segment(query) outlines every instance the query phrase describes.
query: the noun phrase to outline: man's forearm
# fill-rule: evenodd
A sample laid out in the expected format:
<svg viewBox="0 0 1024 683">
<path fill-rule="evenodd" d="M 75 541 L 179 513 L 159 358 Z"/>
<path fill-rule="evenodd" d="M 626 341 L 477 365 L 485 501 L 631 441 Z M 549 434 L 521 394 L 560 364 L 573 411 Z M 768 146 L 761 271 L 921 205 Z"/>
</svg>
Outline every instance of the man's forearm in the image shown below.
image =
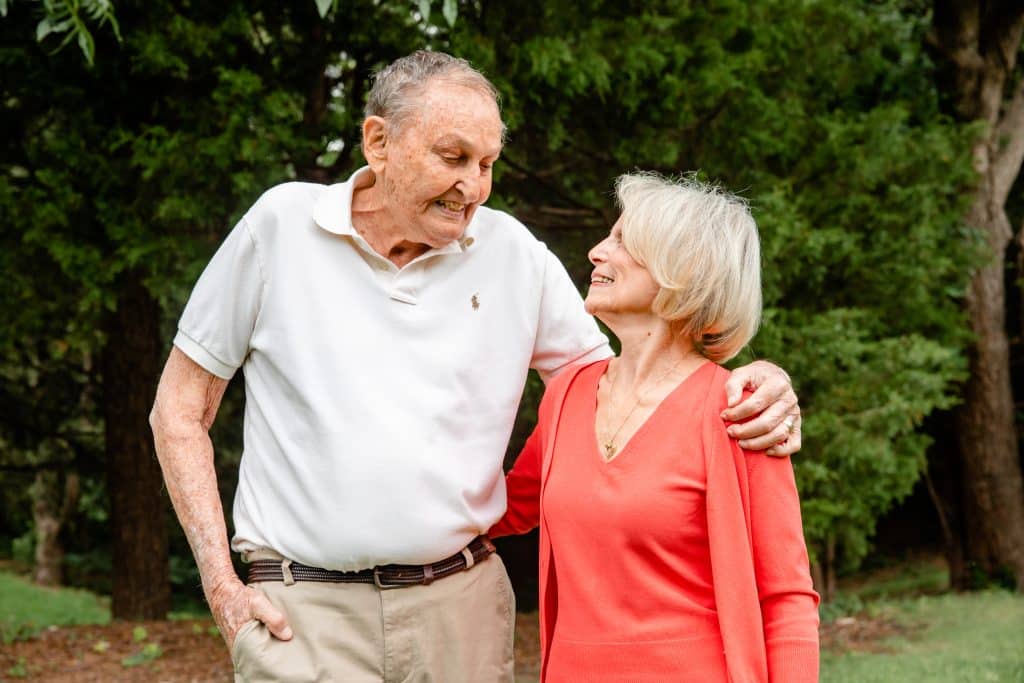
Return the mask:
<svg viewBox="0 0 1024 683">
<path fill-rule="evenodd" d="M 226 526 L 217 484 L 212 441 L 208 433 L 227 385 L 226 381 L 208 373 L 175 348 L 172 352 L 162 375 L 150 419 L 158 458 L 172 503 L 193 552 L 208 600 L 225 581 L 237 580 L 231 561 Z"/>
<path fill-rule="evenodd" d="M 172 437 L 153 425 L 157 452 L 173 507 L 184 530 L 199 569 L 204 589 L 208 596 L 226 579 L 236 578 L 230 556 L 226 526 L 214 467 L 212 442 L 203 428 L 197 425 L 194 435 L 179 434 Z"/>
<path fill-rule="evenodd" d="M 263 622 L 276 638 L 287 640 L 292 637 L 292 632 L 284 615 L 259 592 L 245 586 L 236 575 L 231 560 L 225 521 L 217 484 L 213 448 L 209 432 L 228 382 L 208 372 L 178 349 L 173 348 L 162 375 L 150 419 L 158 457 L 172 503 L 189 542 L 199 569 L 205 595 L 213 617 L 229 649 L 242 624 L 253 619 Z"/>
</svg>

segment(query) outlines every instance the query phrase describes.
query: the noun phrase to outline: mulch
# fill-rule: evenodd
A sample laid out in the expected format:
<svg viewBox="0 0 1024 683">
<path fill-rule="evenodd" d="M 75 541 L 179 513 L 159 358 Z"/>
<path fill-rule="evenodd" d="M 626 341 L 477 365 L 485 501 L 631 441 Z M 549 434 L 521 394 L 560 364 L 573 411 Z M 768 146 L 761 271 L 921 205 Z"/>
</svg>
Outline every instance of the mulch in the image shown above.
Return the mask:
<svg viewBox="0 0 1024 683">
<path fill-rule="evenodd" d="M 5 683 L 26 680 L 50 683 L 64 682 L 189 683 L 224 683 L 233 681 L 232 665 L 226 647 L 211 620 L 183 620 L 178 621 L 117 622 L 101 626 L 50 627 L 33 637 L 0 646 L 0 682 Z M 536 676 L 539 670 L 539 645 L 536 613 L 517 616 L 516 658 L 518 676 Z"/>
<path fill-rule="evenodd" d="M 210 620 L 116 622 L 102 626 L 49 627 L 34 638 L 0 646 L 0 680 L 7 682 L 26 680 L 45 682 L 106 682 L 117 681 L 147 683 L 222 683 L 233 680 L 232 666 L 223 641 Z"/>
<path fill-rule="evenodd" d="M 865 652 L 880 653 L 892 651 L 886 640 L 899 637 L 911 637 L 924 629 L 926 624 L 908 622 L 904 620 L 898 620 L 889 614 L 883 613 L 869 616 L 864 614 L 841 617 L 830 623 L 822 625 L 819 632 L 821 649 L 833 652 Z"/>
<path fill-rule="evenodd" d="M 226 649 L 211 620 L 182 620 L 184 621 L 118 622 L 103 626 L 52 627 L 31 638 L 0 646 L 0 682 L 9 683 L 24 680 L 45 682 L 225 683 L 233 680 L 232 666 Z M 861 614 L 838 619 L 821 627 L 821 648 L 833 651 L 885 651 L 884 641 L 892 636 L 910 635 L 921 626 L 899 622 L 890 616 Z M 536 613 L 517 615 L 516 651 L 517 679 L 536 677 L 539 670 L 539 634 Z"/>
</svg>

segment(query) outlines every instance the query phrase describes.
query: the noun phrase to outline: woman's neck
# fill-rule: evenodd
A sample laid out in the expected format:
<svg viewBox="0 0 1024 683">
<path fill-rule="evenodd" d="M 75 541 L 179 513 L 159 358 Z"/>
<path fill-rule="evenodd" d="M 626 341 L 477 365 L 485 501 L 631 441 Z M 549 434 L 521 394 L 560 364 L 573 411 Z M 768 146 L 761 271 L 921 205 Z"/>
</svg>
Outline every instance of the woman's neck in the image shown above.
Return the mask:
<svg viewBox="0 0 1024 683">
<path fill-rule="evenodd" d="M 620 355 L 612 361 L 618 386 L 637 386 L 646 384 L 669 371 L 669 375 L 687 374 L 704 360 L 695 350 L 690 340 L 675 333 L 667 322 L 655 317 L 651 320 L 637 321 L 631 324 L 618 324 L 610 328 L 621 343 Z"/>
</svg>

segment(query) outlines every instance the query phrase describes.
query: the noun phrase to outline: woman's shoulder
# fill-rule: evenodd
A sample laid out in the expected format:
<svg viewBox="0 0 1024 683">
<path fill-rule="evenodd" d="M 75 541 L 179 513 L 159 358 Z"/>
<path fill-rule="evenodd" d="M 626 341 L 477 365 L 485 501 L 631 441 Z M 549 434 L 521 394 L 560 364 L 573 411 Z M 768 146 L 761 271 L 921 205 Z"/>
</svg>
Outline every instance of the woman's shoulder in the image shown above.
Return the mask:
<svg viewBox="0 0 1024 683">
<path fill-rule="evenodd" d="M 609 359 L 601 359 L 601 360 L 579 363 L 571 365 L 562 370 L 553 378 L 548 383 L 545 389 L 545 396 L 552 394 L 560 394 L 566 392 L 573 383 L 575 379 L 583 375 L 590 373 L 602 371 L 609 364 Z"/>
<path fill-rule="evenodd" d="M 729 406 L 725 386 L 732 374 L 731 370 L 709 361 L 708 364 L 714 366 L 709 372 L 709 378 L 707 384 L 707 414 L 717 416 Z M 744 388 L 741 400 L 744 400 L 753 394 L 752 390 Z"/>
<path fill-rule="evenodd" d="M 589 373 L 602 372 L 607 365 L 610 359 L 599 360 L 571 365 L 563 369 L 547 383 L 541 402 L 540 411 L 542 415 L 552 410 L 554 403 L 561 401 L 574 384 L 576 379 Z"/>
<path fill-rule="evenodd" d="M 725 392 L 725 385 L 730 375 L 730 371 L 712 361 L 705 361 L 705 363 L 694 370 L 691 376 L 683 381 L 682 392 L 677 392 L 679 401 L 688 403 L 691 411 L 697 409 L 697 414 L 705 416 L 718 416 L 727 406 L 727 400 Z"/>
<path fill-rule="evenodd" d="M 731 371 L 712 361 L 707 361 L 708 365 L 712 366 L 709 372 L 710 376 L 709 383 L 709 391 L 718 391 L 723 401 L 725 396 L 724 387 L 731 374 Z"/>
</svg>

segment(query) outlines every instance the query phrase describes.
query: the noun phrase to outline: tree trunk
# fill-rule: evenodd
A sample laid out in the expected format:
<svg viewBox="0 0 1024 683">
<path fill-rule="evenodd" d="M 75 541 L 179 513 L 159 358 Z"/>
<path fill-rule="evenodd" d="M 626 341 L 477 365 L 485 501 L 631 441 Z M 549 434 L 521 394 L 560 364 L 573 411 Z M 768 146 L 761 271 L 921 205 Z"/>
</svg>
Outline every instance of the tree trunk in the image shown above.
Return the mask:
<svg viewBox="0 0 1024 683">
<path fill-rule="evenodd" d="M 167 508 L 160 469 L 155 456 L 148 420 L 160 368 L 159 307 L 143 284 L 140 272 L 130 272 L 120 278 L 117 308 L 108 318 L 105 329 L 107 340 L 103 355 L 104 416 L 106 429 L 107 480 L 111 504 L 112 546 L 112 615 L 121 619 L 165 619 L 170 603 L 170 591 L 166 516 Z"/>
<path fill-rule="evenodd" d="M 60 520 L 54 502 L 57 477 L 55 471 L 41 470 L 36 473 L 34 481 L 29 490 L 32 501 L 32 509 L 36 540 L 35 551 L 35 566 L 33 570 L 33 581 L 39 585 L 50 586 L 59 586 L 62 582 L 62 571 L 63 549 L 59 542 Z"/>
<path fill-rule="evenodd" d="M 1020 469 L 1009 367 L 1009 345 L 1005 327 L 1004 258 L 1011 236 L 1008 219 L 1001 207 L 994 207 L 985 193 L 987 183 L 982 182 L 976 202 L 968 217 L 971 227 L 986 228 L 996 255 L 975 274 L 969 286 L 967 303 L 970 322 L 976 338 L 970 360 L 970 377 L 965 387 L 963 404 L 958 412 L 958 440 L 964 456 L 963 473 L 967 558 L 971 568 L 991 577 L 1009 573 L 1020 587 L 1024 588 L 1024 489 Z M 970 580 L 970 571 L 962 578 Z"/>
<path fill-rule="evenodd" d="M 812 563 L 810 568 L 813 586 L 823 602 L 827 603 L 832 601 L 836 596 L 837 586 L 837 576 L 835 564 L 836 544 L 834 536 L 830 535 L 826 540 L 824 547 L 818 549 L 818 562 Z"/>
<path fill-rule="evenodd" d="M 836 541 L 834 535 L 829 535 L 826 541 L 826 555 L 824 585 L 826 600 L 830 601 L 834 599 L 836 595 L 837 589 L 836 553 Z"/>
<path fill-rule="evenodd" d="M 60 586 L 63 582 L 62 564 L 64 556 L 63 546 L 60 540 L 61 531 L 76 510 L 80 492 L 80 481 L 77 473 L 70 472 L 65 477 L 61 488 L 61 478 L 57 472 L 51 469 L 40 469 L 36 474 L 34 482 L 29 490 L 32 501 L 32 510 L 36 535 L 35 564 L 33 572 L 33 581 L 39 585 L 50 586 Z"/>
<path fill-rule="evenodd" d="M 966 301 L 970 325 L 976 339 L 970 353 L 970 375 L 964 390 L 964 402 L 957 415 L 958 441 L 963 457 L 963 497 L 966 560 L 970 568 L 987 576 L 1009 575 L 1024 590 L 1024 495 L 1014 417 L 1014 406 L 1009 371 L 1009 345 L 1006 330 L 1006 298 L 1004 272 L 1012 232 L 1004 206 L 1024 159 L 1024 85 L 1015 83 L 1016 91 L 1008 99 L 1005 85 L 1014 82 L 1013 75 L 1024 29 L 1024 6 L 1008 0 L 989 2 L 958 0 L 935 0 L 933 40 L 944 68 L 938 74 L 959 119 L 987 123 L 971 151 L 980 178 L 966 222 L 983 236 L 989 248 L 989 260 L 972 275 Z"/>
</svg>

